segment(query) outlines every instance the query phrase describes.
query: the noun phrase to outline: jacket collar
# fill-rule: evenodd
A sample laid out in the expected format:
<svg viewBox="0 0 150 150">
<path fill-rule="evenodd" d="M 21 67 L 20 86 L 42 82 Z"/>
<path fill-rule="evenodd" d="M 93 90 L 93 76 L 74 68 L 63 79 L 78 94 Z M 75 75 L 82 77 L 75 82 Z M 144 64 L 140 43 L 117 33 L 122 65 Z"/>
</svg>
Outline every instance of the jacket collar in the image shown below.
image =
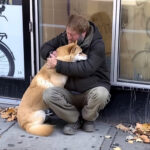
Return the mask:
<svg viewBox="0 0 150 150">
<path fill-rule="evenodd" d="M 88 45 L 90 45 L 93 38 L 94 33 L 94 29 L 92 25 L 90 26 L 90 30 L 81 44 L 80 42 L 79 44 L 81 48 L 86 48 L 90 46 Z"/>
</svg>

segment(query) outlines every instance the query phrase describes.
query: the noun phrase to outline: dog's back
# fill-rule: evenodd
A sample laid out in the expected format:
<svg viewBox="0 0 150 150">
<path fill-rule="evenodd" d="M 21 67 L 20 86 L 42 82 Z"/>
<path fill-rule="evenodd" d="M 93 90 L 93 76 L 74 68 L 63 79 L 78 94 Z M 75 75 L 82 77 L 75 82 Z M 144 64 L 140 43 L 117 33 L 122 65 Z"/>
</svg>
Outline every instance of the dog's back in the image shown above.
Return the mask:
<svg viewBox="0 0 150 150">
<path fill-rule="evenodd" d="M 30 85 L 25 92 L 23 96 L 20 104 L 18 110 L 17 117 L 19 125 L 28 132 L 32 134 L 43 136 L 47 136 L 51 134 L 53 130 L 53 126 L 48 124 L 42 124 L 45 120 L 45 114 L 43 110 L 48 108 L 47 107 L 44 103 L 42 98 L 43 92 L 46 89 L 50 87 L 56 86 L 63 87 L 66 82 L 67 78 L 67 77 L 61 74 L 57 73 L 55 69 L 47 69 L 46 64 L 45 64 L 38 73 L 33 79 Z M 82 51 L 80 47 L 76 45 L 72 44 L 71 44 L 64 46 L 57 49 L 57 58 L 60 60 L 71 62 L 72 61 L 76 61 L 75 58 L 78 54 L 82 55 Z M 82 59 L 83 60 L 87 59 L 86 58 L 85 54 Z"/>
</svg>

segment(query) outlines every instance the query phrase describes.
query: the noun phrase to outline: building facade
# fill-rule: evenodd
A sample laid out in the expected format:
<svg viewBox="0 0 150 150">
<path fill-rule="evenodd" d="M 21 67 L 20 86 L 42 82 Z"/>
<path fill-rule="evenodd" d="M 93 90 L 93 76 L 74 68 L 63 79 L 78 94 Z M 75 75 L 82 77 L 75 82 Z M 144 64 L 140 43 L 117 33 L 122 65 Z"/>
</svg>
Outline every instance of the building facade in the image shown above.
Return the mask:
<svg viewBox="0 0 150 150">
<path fill-rule="evenodd" d="M 67 20 L 70 14 L 79 14 L 84 16 L 89 20 L 95 23 L 98 27 L 103 37 L 106 50 L 107 64 L 110 71 L 110 75 L 112 87 L 112 98 L 116 99 L 120 99 L 119 94 L 123 93 L 121 97 L 124 97 L 130 99 L 129 106 L 131 110 L 135 98 L 142 96 L 145 109 L 150 105 L 149 99 L 150 81 L 150 15 L 149 11 L 150 5 L 150 0 L 97 0 L 64 0 L 0 0 L 0 102 L 7 103 L 19 103 L 24 92 L 37 72 L 44 63 L 40 56 L 40 48 L 43 43 L 51 39 L 65 30 Z M 150 114 L 148 111 L 146 118 L 149 118 Z M 118 90 L 121 91 L 118 95 Z M 138 100 L 139 105 L 141 104 Z M 132 117 L 130 117 L 131 121 Z"/>
</svg>

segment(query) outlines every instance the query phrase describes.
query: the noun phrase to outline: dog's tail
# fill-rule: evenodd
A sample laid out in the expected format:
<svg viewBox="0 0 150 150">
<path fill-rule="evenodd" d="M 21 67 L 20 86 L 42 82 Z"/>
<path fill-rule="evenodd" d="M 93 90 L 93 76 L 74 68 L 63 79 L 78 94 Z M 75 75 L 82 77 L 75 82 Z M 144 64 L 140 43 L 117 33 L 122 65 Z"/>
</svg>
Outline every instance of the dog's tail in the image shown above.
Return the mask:
<svg viewBox="0 0 150 150">
<path fill-rule="evenodd" d="M 35 125 L 31 125 L 26 128 L 26 130 L 28 133 L 40 136 L 48 136 L 52 133 L 54 128 L 53 129 L 53 125 L 43 124 L 33 124 Z"/>
<path fill-rule="evenodd" d="M 49 136 L 52 132 L 54 128 L 54 126 L 49 124 L 44 124 L 45 118 L 45 112 L 43 110 L 33 111 L 35 112 L 30 112 L 30 114 L 29 116 L 29 111 L 26 110 L 27 113 L 28 111 L 28 113 L 25 114 L 25 116 L 19 115 L 20 113 L 21 115 L 21 111 L 19 112 L 18 116 L 18 121 L 19 125 L 29 133 L 32 134 L 40 136 Z"/>
</svg>

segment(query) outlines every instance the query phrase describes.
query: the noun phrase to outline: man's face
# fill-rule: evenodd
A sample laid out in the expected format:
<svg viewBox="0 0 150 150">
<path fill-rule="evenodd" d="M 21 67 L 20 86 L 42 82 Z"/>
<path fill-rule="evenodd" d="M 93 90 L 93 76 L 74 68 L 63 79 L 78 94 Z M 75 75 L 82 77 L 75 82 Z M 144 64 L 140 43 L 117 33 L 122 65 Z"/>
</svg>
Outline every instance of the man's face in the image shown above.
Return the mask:
<svg viewBox="0 0 150 150">
<path fill-rule="evenodd" d="M 77 41 L 82 38 L 83 40 L 85 36 L 85 33 L 80 34 L 68 27 L 67 26 L 66 30 L 68 42 L 69 43 L 75 42 L 77 39 Z"/>
</svg>

